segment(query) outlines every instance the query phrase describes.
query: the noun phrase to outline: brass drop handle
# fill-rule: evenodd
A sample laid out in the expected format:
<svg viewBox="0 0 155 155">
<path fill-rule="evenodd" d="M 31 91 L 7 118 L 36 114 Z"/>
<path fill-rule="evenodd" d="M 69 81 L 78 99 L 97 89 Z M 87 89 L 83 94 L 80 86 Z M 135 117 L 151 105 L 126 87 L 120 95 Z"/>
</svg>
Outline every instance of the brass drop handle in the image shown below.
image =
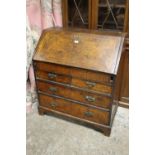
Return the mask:
<svg viewBox="0 0 155 155">
<path fill-rule="evenodd" d="M 53 73 L 48 73 L 48 77 L 52 79 L 57 77 L 57 75 Z"/>
<path fill-rule="evenodd" d="M 56 92 L 57 90 L 58 89 L 54 87 L 50 87 L 49 90 L 53 92 Z"/>
<path fill-rule="evenodd" d="M 95 100 L 95 98 L 91 96 L 86 96 L 85 99 L 90 102 L 94 102 Z"/>
<path fill-rule="evenodd" d="M 96 84 L 96 83 L 88 81 L 86 81 L 86 85 L 90 88 L 94 87 Z"/>
<path fill-rule="evenodd" d="M 53 108 L 57 106 L 57 103 L 56 102 L 52 102 L 51 104 L 50 102 L 51 107 L 53 107 Z"/>
<path fill-rule="evenodd" d="M 93 116 L 93 112 L 87 111 L 83 114 L 88 117 L 92 117 Z"/>
</svg>

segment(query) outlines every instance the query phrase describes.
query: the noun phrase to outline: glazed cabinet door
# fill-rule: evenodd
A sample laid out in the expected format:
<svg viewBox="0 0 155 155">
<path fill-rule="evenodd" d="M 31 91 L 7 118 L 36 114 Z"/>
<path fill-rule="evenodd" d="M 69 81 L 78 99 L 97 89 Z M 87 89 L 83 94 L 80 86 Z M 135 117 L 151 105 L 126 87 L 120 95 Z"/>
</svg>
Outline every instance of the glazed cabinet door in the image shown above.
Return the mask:
<svg viewBox="0 0 155 155">
<path fill-rule="evenodd" d="M 128 0 L 93 0 L 92 3 L 92 23 L 93 21 L 92 28 L 95 29 L 103 30 L 114 31 L 126 31 L 128 16 Z"/>
<path fill-rule="evenodd" d="M 93 0 L 62 0 L 62 4 L 63 20 L 63 26 L 66 27 L 83 28 L 91 28 L 91 10 L 92 12 L 91 7 L 91 1 Z"/>
</svg>

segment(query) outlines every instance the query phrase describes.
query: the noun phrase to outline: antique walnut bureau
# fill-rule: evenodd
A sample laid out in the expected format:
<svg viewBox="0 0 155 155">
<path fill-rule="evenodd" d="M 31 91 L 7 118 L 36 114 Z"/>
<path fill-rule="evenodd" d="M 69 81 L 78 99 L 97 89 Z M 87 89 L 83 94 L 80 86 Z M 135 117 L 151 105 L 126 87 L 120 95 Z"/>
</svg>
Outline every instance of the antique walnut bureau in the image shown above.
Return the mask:
<svg viewBox="0 0 155 155">
<path fill-rule="evenodd" d="M 50 113 L 63 118 L 72 118 L 69 120 L 75 120 L 78 122 L 94 128 L 101 131 L 108 136 L 110 135 L 112 124 L 117 108 L 117 84 L 117 79 L 119 64 L 123 47 L 124 37 L 122 34 L 117 34 L 113 35 L 107 33 L 87 30 L 75 30 L 59 28 L 51 28 L 43 31 L 37 46 L 35 54 L 33 58 L 33 63 L 34 67 L 39 103 L 39 114 Z"/>
</svg>

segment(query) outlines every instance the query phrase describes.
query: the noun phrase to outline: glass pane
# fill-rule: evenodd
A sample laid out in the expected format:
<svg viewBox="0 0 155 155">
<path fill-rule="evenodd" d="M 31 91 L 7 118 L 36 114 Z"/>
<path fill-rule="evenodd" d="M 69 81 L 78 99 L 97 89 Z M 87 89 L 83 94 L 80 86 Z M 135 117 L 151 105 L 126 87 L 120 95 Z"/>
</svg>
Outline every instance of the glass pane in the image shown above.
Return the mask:
<svg viewBox="0 0 155 155">
<path fill-rule="evenodd" d="M 125 15 L 126 0 L 99 0 L 98 11 L 99 11 L 98 14 L 98 29 L 116 30 L 123 31 Z"/>
<path fill-rule="evenodd" d="M 89 6 L 88 2 L 89 4 L 88 0 L 68 0 L 68 25 L 71 27 L 86 28 L 88 28 L 88 7 L 89 9 L 88 4 Z"/>
</svg>

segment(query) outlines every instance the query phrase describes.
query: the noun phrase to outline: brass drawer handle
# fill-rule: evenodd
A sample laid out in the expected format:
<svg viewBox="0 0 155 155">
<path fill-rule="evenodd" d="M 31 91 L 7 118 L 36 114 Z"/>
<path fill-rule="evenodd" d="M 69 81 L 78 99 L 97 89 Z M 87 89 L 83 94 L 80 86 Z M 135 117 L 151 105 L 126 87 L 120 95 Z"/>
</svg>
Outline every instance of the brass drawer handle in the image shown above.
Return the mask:
<svg viewBox="0 0 155 155">
<path fill-rule="evenodd" d="M 52 79 L 57 77 L 57 75 L 53 73 L 48 73 L 48 77 Z"/>
<path fill-rule="evenodd" d="M 85 99 L 90 102 L 94 102 L 95 100 L 95 98 L 91 96 L 86 96 Z"/>
<path fill-rule="evenodd" d="M 51 104 L 50 102 L 51 107 L 53 107 L 53 108 L 57 106 L 58 104 L 56 102 L 52 102 Z"/>
<path fill-rule="evenodd" d="M 96 83 L 88 81 L 86 81 L 87 86 L 90 88 L 94 87 L 96 84 Z"/>
<path fill-rule="evenodd" d="M 93 116 L 93 112 L 87 111 L 83 114 L 88 117 L 92 117 Z"/>
<path fill-rule="evenodd" d="M 54 87 L 50 87 L 49 90 L 53 92 L 56 92 L 57 90 L 58 89 Z"/>
</svg>

